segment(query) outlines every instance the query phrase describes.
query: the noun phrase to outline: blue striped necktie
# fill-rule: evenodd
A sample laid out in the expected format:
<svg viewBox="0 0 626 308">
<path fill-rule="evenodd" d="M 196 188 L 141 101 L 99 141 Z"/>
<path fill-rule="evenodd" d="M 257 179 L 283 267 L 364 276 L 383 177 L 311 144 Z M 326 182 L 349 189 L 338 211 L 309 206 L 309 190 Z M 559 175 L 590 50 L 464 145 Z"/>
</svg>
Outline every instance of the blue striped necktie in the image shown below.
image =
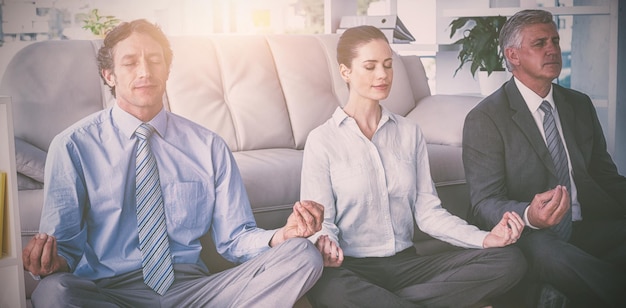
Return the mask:
<svg viewBox="0 0 626 308">
<path fill-rule="evenodd" d="M 135 133 L 138 138 L 136 157 L 136 196 L 138 231 L 143 270 L 144 282 L 158 294 L 163 295 L 174 281 L 174 275 L 170 252 L 161 190 L 156 160 L 150 149 L 149 139 L 154 130 L 149 124 L 143 123 L 137 129 Z"/>
<path fill-rule="evenodd" d="M 539 108 L 544 112 L 543 123 L 547 146 L 553 161 L 559 184 L 565 186 L 567 189 L 568 193 L 570 193 L 571 184 L 567 157 L 564 146 L 562 142 L 561 137 L 558 131 L 552 111 L 552 107 L 548 101 L 543 101 Z M 571 233 L 572 216 L 570 208 L 559 224 L 555 225 L 553 229 L 559 236 L 566 241 L 569 240 Z"/>
</svg>

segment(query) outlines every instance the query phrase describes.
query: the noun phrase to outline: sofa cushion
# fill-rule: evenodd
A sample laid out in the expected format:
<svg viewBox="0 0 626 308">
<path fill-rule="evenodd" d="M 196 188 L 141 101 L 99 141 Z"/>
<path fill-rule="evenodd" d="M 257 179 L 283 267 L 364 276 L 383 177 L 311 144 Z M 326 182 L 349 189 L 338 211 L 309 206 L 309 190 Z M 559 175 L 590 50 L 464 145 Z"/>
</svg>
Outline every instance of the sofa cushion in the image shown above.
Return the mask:
<svg viewBox="0 0 626 308">
<path fill-rule="evenodd" d="M 409 112 L 406 117 L 416 122 L 421 128 L 428 144 L 437 144 L 461 146 L 462 142 L 462 134 L 465 116 L 483 97 L 475 96 L 446 95 L 432 95 L 424 98 L 419 101 L 414 109 Z"/>
<path fill-rule="evenodd" d="M 18 190 L 38 190 L 43 188 L 43 183 L 35 180 L 31 178 L 20 173 L 17 173 L 17 180 Z"/>
<path fill-rule="evenodd" d="M 231 150 L 237 150 L 236 134 L 232 119 L 232 113 L 224 97 L 224 88 L 221 78 L 221 71 L 223 66 L 218 65 L 216 52 L 212 41 L 208 39 L 200 39 L 192 40 L 173 36 L 170 40 L 174 56 L 170 74 L 167 84 L 167 96 L 169 103 L 169 110 L 204 126 L 220 135 L 226 142 Z"/>
<path fill-rule="evenodd" d="M 339 75 L 338 68 L 333 54 L 328 54 L 326 44 L 335 44 L 338 36 L 330 35 L 324 41 L 322 37 L 308 36 L 276 35 L 268 38 L 268 43 L 274 58 L 277 74 L 282 87 L 297 149 L 303 149 L 309 132 L 326 121 L 340 104 L 339 94 L 334 91 L 335 84 L 334 75 Z M 339 87 L 346 87 L 340 83 Z"/>
<path fill-rule="evenodd" d="M 46 152 L 27 142 L 19 138 L 15 138 L 16 168 L 17 172 L 37 182 L 43 183 L 44 179 L 44 169 L 46 157 Z"/>
<path fill-rule="evenodd" d="M 233 153 L 236 161 L 239 168 L 254 212 L 265 211 L 272 211 L 287 208 L 291 208 L 295 202 L 299 200 L 300 182 L 302 159 L 303 154 L 301 150 L 286 149 L 265 149 L 263 150 L 242 151 Z"/>
<path fill-rule="evenodd" d="M 462 147 L 450 145 L 432 144 L 427 144 L 427 148 L 431 173 L 431 176 L 436 186 L 443 186 L 466 183 L 462 160 Z"/>
<path fill-rule="evenodd" d="M 237 151 L 273 148 L 294 148 L 295 144 L 285 100 L 275 67 L 273 56 L 264 36 L 253 35 L 243 36 L 216 36 L 207 39 L 187 40 L 184 45 L 172 40 L 175 54 L 167 89 L 170 110 L 214 130 L 224 138 L 232 151 Z M 232 122 L 233 131 L 223 131 L 214 127 L 213 121 L 222 122 L 221 116 Z M 192 100 L 186 92 L 190 89 L 196 94 Z M 212 100 L 206 101 L 197 97 L 208 97 Z M 212 109 L 220 111 L 216 114 L 211 114 Z M 209 61 L 195 61 L 204 57 Z M 205 116 L 200 119 L 195 113 Z M 188 84 L 184 88 L 177 85 Z M 225 105 L 216 107 L 216 103 Z M 215 83 L 219 78 L 222 83 Z M 196 80 L 197 75 L 202 77 Z"/>
</svg>

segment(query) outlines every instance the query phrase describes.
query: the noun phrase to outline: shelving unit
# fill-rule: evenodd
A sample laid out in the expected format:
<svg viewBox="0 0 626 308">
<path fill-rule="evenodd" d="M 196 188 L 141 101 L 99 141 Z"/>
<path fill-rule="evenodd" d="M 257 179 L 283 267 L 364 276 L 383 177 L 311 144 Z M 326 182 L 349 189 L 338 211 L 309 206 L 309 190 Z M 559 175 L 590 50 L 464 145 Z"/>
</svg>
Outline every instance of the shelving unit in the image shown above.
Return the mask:
<svg viewBox="0 0 626 308">
<path fill-rule="evenodd" d="M 7 196 L 4 216 L 5 230 L 4 240 L 8 241 L 8 249 L 7 254 L 0 256 L 0 301 L 0 307 L 26 307 L 23 270 L 23 264 L 21 258 L 21 251 L 20 226 L 16 168 L 15 158 L 13 126 L 12 116 L 11 101 L 10 97 L 4 96 L 0 96 L 0 171 L 7 172 Z"/>
<path fill-rule="evenodd" d="M 510 7 L 508 8 L 473 8 L 447 9 L 443 10 L 443 16 L 448 17 L 480 16 L 512 16 L 523 7 Z M 609 6 L 576 6 L 572 7 L 540 7 L 540 9 L 548 11 L 555 15 L 607 15 L 611 14 Z"/>
</svg>

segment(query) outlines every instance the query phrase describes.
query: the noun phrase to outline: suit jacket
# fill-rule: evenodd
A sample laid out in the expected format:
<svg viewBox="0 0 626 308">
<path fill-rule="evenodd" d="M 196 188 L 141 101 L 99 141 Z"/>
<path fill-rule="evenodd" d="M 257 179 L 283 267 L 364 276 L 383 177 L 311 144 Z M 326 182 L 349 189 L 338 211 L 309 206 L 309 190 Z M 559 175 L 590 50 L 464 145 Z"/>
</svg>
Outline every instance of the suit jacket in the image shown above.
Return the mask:
<svg viewBox="0 0 626 308">
<path fill-rule="evenodd" d="M 512 77 L 499 89 L 479 103 L 466 117 L 463 135 L 463 161 L 472 202 L 470 220 L 488 230 L 498 223 L 505 211 L 514 211 L 521 215 L 535 195 L 554 188 L 557 184 L 557 178 L 550 154 L 537 126 Z M 606 149 L 606 142 L 595 109 L 589 97 L 582 93 L 553 84 L 553 96 L 560 119 L 573 170 L 573 178 L 576 186 L 583 219 L 622 218 L 626 215 L 626 178 L 618 174 L 617 169 Z"/>
</svg>

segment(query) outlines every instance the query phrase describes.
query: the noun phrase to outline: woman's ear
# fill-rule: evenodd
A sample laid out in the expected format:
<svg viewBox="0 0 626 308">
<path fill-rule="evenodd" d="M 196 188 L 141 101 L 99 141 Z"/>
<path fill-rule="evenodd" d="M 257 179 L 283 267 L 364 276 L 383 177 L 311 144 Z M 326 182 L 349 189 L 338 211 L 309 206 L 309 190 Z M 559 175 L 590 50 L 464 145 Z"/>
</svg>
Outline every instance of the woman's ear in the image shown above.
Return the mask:
<svg viewBox="0 0 626 308">
<path fill-rule="evenodd" d="M 350 76 L 351 70 L 344 64 L 340 64 L 339 66 L 340 74 L 343 79 L 346 83 L 349 83 L 350 79 L 349 74 Z"/>
<path fill-rule="evenodd" d="M 112 70 L 108 69 L 102 69 L 101 72 L 102 75 L 107 84 L 111 87 L 114 87 L 115 85 L 115 79 Z"/>
</svg>

